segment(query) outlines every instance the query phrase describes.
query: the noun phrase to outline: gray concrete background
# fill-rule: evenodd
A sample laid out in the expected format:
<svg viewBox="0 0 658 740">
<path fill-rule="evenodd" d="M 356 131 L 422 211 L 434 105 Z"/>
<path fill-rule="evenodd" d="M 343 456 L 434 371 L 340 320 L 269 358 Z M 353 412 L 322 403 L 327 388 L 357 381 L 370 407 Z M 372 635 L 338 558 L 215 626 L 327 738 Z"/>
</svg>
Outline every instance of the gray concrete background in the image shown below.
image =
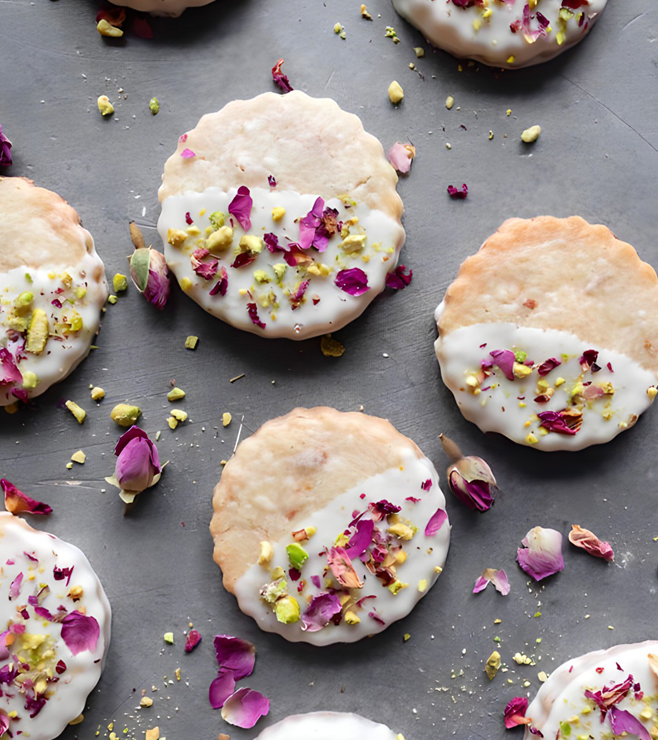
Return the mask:
<svg viewBox="0 0 658 740">
<path fill-rule="evenodd" d="M 93 234 L 109 275 L 126 270 L 129 219 L 152 226 L 158 217 L 156 192 L 164 161 L 174 149 L 178 135 L 230 100 L 273 89 L 269 68 L 282 56 L 293 86 L 316 96 L 332 96 L 385 144 L 411 139 L 419 152 L 411 173 L 398 187 L 406 205 L 404 263 L 414 268 L 414 282 L 404 293 L 379 297 L 365 315 L 337 335 L 347 348 L 340 360 L 323 357 L 316 339 L 297 344 L 243 334 L 209 317 L 175 288 L 169 307 L 160 315 L 132 289 L 107 311 L 97 349 L 69 379 L 14 416 L 0 415 L 0 474 L 56 509 L 52 518 L 36 524 L 82 547 L 98 571 L 114 608 L 114 632 L 107 667 L 82 724 L 63 733 L 65 739 L 106 737 L 110 720 L 118 737 L 142 738 L 144 728 L 158 724 L 169 740 L 211 740 L 223 731 L 240 740 L 293 712 L 326 709 L 357 712 L 390 725 L 409 739 L 503 737 L 502 711 L 510 697 L 539 688 L 538 673 L 584 651 L 656 636 L 657 536 L 655 410 L 605 448 L 548 455 L 482 434 L 461 417 L 442 384 L 431 348 L 436 333 L 431 314 L 461 262 L 508 216 L 573 215 L 605 224 L 658 267 L 655 232 L 658 107 L 656 96 L 658 13 L 654 0 L 613 0 L 586 42 L 549 64 L 513 73 L 465 65 L 425 44 L 419 34 L 397 17 L 388 0 L 371 0 L 372 24 L 359 18 L 359 0 L 218 2 L 174 20 L 153 20 L 154 39 L 103 40 L 94 29 L 95 0 L 0 0 L 0 124 L 14 143 L 15 164 L 7 173 L 28 176 L 68 198 Z M 221 588 L 208 531 L 211 492 L 244 418 L 245 434 L 294 406 L 323 404 L 387 417 L 444 469 L 436 434 L 445 432 L 493 466 L 504 493 L 493 511 L 479 517 L 449 499 L 453 538 L 447 568 L 434 589 L 407 619 L 359 645 L 320 650 L 261 633 Z M 142 406 L 146 431 L 162 430 L 161 458 L 171 461 L 161 482 L 124 518 L 121 501 L 102 479 L 113 471 L 112 447 L 120 432 L 108 416 L 113 405 L 125 399 Z M 246 684 L 265 692 L 272 700 L 271 715 L 252 732 L 228 728 L 207 702 L 207 689 L 216 669 L 211 636 L 220 632 L 242 636 L 258 645 L 257 669 Z M 565 545 L 566 570 L 540 587 L 530 584 L 514 562 L 517 545 L 530 527 L 540 524 L 568 532 L 572 522 L 590 528 L 615 546 L 618 561 L 609 566 Z M 504 599 L 492 590 L 473 597 L 471 587 L 484 567 L 506 567 L 513 591 Z M 190 421 L 173 432 L 166 427 L 167 395 L 171 379 L 186 390 Z M 489 683 L 482 665 L 495 647 L 510 670 Z M 205 639 L 193 655 L 183 655 L 183 631 L 192 620 Z M 89 411 L 82 427 L 57 402 L 71 397 Z M 392 78 L 404 86 L 405 102 L 394 110 L 385 93 Z M 112 120 L 101 120 L 94 101 L 106 93 L 117 107 Z M 534 148 L 522 146 L 519 133 L 537 122 L 544 131 Z M 153 708 L 135 712 L 141 688 L 158 687 Z M 467 201 L 449 201 L 445 186 L 465 182 L 471 190 Z M 89 383 L 104 386 L 108 396 L 98 409 L 89 398 Z M 517 667 L 511 658 L 518 650 L 537 657 L 537 666 Z M 89 455 L 85 465 L 66 470 L 70 455 L 81 448 Z M 183 348 L 188 333 L 201 337 L 196 353 Z M 158 96 L 162 112 L 154 118 L 147 108 L 150 97 Z M 400 45 L 383 36 L 387 24 L 397 28 Z M 345 42 L 332 33 L 337 21 L 347 29 Z M 174 630 L 177 644 L 165 647 L 162 634 Z M 223 411 L 233 413 L 233 425 L 221 429 Z M 412 46 L 424 45 L 426 57 L 417 61 Z M 456 98 L 452 112 L 445 109 L 447 94 Z M 160 247 L 153 227 L 144 233 Z"/>
</svg>

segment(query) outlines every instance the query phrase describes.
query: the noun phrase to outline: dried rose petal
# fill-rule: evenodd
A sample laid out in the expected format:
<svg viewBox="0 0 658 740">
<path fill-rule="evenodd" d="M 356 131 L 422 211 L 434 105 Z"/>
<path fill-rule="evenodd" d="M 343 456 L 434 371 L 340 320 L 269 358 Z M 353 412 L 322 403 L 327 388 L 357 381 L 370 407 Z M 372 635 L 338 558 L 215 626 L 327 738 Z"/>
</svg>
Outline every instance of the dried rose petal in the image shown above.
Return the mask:
<svg viewBox="0 0 658 740">
<path fill-rule="evenodd" d="M 425 528 L 424 533 L 426 537 L 432 537 L 442 528 L 448 517 L 446 511 L 440 508 L 439 508 L 431 518 Z"/>
<path fill-rule="evenodd" d="M 540 420 L 540 425 L 550 431 L 555 433 L 574 436 L 578 432 L 582 421 L 582 415 L 575 415 L 567 413 L 568 409 L 558 412 L 551 411 L 539 412 L 537 415 Z"/>
<path fill-rule="evenodd" d="M 538 581 L 564 570 L 564 562 L 562 552 L 562 535 L 554 529 L 537 526 L 530 530 L 522 541 L 524 547 L 517 549 L 517 560 L 521 568 L 535 580 Z"/>
<path fill-rule="evenodd" d="M 0 348 L 0 385 L 5 385 L 13 383 L 23 383 L 23 378 L 22 373 L 18 367 L 15 356 L 6 348 Z"/>
<path fill-rule="evenodd" d="M 186 653 L 190 653 L 198 646 L 202 639 L 201 635 L 196 629 L 191 629 L 187 636 L 185 647 L 184 649 Z"/>
<path fill-rule="evenodd" d="M 22 571 L 14 578 L 10 585 L 9 590 L 9 600 L 12 601 L 19 597 L 21 585 L 24 577 Z"/>
<path fill-rule="evenodd" d="M 485 589 L 489 583 L 493 584 L 496 590 L 504 596 L 508 595 L 510 591 L 510 585 L 505 570 L 502 569 L 498 570 L 489 568 L 484 570 L 482 574 L 477 580 L 473 589 L 473 593 L 479 593 Z"/>
<path fill-rule="evenodd" d="M 11 150 L 12 144 L 2 131 L 2 127 L 0 124 L 0 166 L 4 167 L 12 165 L 12 161 Z"/>
<path fill-rule="evenodd" d="M 38 501 L 21 492 L 15 485 L 5 479 L 0 479 L 0 484 L 4 492 L 5 500 L 5 507 L 11 514 L 28 513 L 42 515 L 47 515 L 52 513 L 52 508 L 48 505 Z"/>
<path fill-rule="evenodd" d="M 395 290 L 402 290 L 410 284 L 413 276 L 413 272 L 410 268 L 406 273 L 407 269 L 405 265 L 399 265 L 392 271 L 387 274 L 385 281 L 386 287 Z"/>
<path fill-rule="evenodd" d="M 76 610 L 66 615 L 62 622 L 61 637 L 74 656 L 86 650 L 95 651 L 100 634 L 100 628 L 98 622 L 94 617 L 85 615 Z"/>
<path fill-rule="evenodd" d="M 135 15 L 133 18 L 130 29 L 137 37 L 145 39 L 151 39 L 154 37 L 154 33 L 150 24 L 146 17 L 139 15 Z"/>
<path fill-rule="evenodd" d="M 226 295 L 228 287 L 228 274 L 225 267 L 221 266 L 221 278 L 216 284 L 208 293 L 213 296 L 218 294 L 222 296 L 222 297 Z"/>
<path fill-rule="evenodd" d="M 338 272 L 335 279 L 335 284 L 343 291 L 353 296 L 360 296 L 369 290 L 367 275 L 362 269 L 355 267 L 349 269 L 345 269 Z"/>
<path fill-rule="evenodd" d="M 516 361 L 515 353 L 510 350 L 505 349 L 503 350 L 492 350 L 490 353 L 494 365 L 498 366 L 508 380 L 514 381 L 515 378 L 513 370 L 513 366 Z"/>
<path fill-rule="evenodd" d="M 416 150 L 414 146 L 410 144 L 405 145 L 400 142 L 396 142 L 389 150 L 388 155 L 388 159 L 391 164 L 399 173 L 404 174 L 408 173 L 410 170 L 412 162 L 415 157 Z"/>
<path fill-rule="evenodd" d="M 245 640 L 235 637 L 227 635 L 217 635 L 214 639 L 214 647 L 219 667 L 233 672 L 236 681 L 249 676 L 253 672 L 255 661 L 256 650 L 253 644 Z"/>
<path fill-rule="evenodd" d="M 327 562 L 334 576 L 340 585 L 346 588 L 362 588 L 364 584 L 360 579 L 352 563 L 350 556 L 344 548 L 340 547 L 333 547 L 327 555 Z"/>
<path fill-rule="evenodd" d="M 356 531 L 349 540 L 348 547 L 350 557 L 359 557 L 364 554 L 371 543 L 374 529 L 374 521 L 370 519 L 361 519 L 356 525 Z"/>
<path fill-rule="evenodd" d="M 189 159 L 193 158 L 196 156 L 195 152 L 188 148 L 184 148 L 180 155 L 182 158 Z"/>
<path fill-rule="evenodd" d="M 266 329 L 266 324 L 260 320 L 258 313 L 257 305 L 252 302 L 247 303 L 247 308 L 249 316 L 253 324 L 262 329 Z"/>
<path fill-rule="evenodd" d="M 249 688 L 241 688 L 226 700 L 221 713 L 224 720 L 232 725 L 246 729 L 253 727 L 262 716 L 266 716 L 269 712 L 270 704 L 269 700 L 260 693 Z"/>
<path fill-rule="evenodd" d="M 464 183 L 460 189 L 452 185 L 447 186 L 447 191 L 452 199 L 465 199 L 468 195 L 468 186 Z"/>
<path fill-rule="evenodd" d="M 612 707 L 609 714 L 611 727 L 615 736 L 620 736 L 626 733 L 635 736 L 641 740 L 651 740 L 651 736 L 649 732 L 637 718 L 627 710 L 622 710 L 617 707 Z"/>
<path fill-rule="evenodd" d="M 527 725 L 531 723 L 531 719 L 525 716 L 528 706 L 528 699 L 524 697 L 515 697 L 506 705 L 504 712 L 504 724 L 507 729 L 511 729 L 520 725 Z"/>
<path fill-rule="evenodd" d="M 9 718 L 5 713 L 0 716 L 0 737 L 4 736 L 9 728 Z"/>
<path fill-rule="evenodd" d="M 614 561 L 614 551 L 610 544 L 601 540 L 589 530 L 583 528 L 578 525 L 572 525 L 572 529 L 568 536 L 570 542 L 575 546 L 583 549 L 590 554 L 608 561 Z"/>
<path fill-rule="evenodd" d="M 250 216 L 253 204 L 253 201 L 250 195 L 250 191 L 245 185 L 238 188 L 237 193 L 231 202 L 228 207 L 228 212 L 232 214 L 237 220 L 246 233 L 251 227 L 251 221 Z"/>
<path fill-rule="evenodd" d="M 610 709 L 622 701 L 626 697 L 633 686 L 634 682 L 633 676 L 629 675 L 624 682 L 604 688 L 598 691 L 594 692 L 588 689 L 584 693 L 585 697 L 595 702 L 601 711 L 601 721 L 604 721 Z"/>
<path fill-rule="evenodd" d="M 560 360 L 552 357 L 548 359 L 540 365 L 537 369 L 538 374 L 543 377 L 549 373 L 554 369 L 562 364 Z"/>
<path fill-rule="evenodd" d="M 284 58 L 280 58 L 272 69 L 272 77 L 275 84 L 285 93 L 293 91 L 293 88 L 290 83 L 289 79 L 282 71 L 282 66 L 284 62 Z"/>
<path fill-rule="evenodd" d="M 328 625 L 333 616 L 340 613 L 343 609 L 337 595 L 326 592 L 321 592 L 314 595 L 311 599 L 307 608 L 301 617 L 303 625 L 302 631 L 314 632 L 319 631 Z"/>
<path fill-rule="evenodd" d="M 213 709 L 221 709 L 229 697 L 234 693 L 236 684 L 235 677 L 232 671 L 227 669 L 220 669 L 218 675 L 211 683 L 209 689 L 209 701 Z"/>
</svg>

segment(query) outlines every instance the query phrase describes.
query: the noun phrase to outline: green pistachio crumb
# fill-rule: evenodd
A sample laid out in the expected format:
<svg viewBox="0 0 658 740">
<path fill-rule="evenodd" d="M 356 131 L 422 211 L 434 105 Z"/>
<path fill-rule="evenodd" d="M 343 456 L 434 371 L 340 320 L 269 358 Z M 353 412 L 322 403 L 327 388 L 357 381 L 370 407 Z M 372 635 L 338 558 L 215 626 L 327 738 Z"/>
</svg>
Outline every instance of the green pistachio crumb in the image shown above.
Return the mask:
<svg viewBox="0 0 658 740">
<path fill-rule="evenodd" d="M 160 109 L 160 105 L 158 100 L 155 96 L 150 100 L 149 105 L 149 109 L 153 116 L 157 115 Z"/>
<path fill-rule="evenodd" d="M 180 422 L 184 422 L 188 419 L 188 415 L 185 411 L 178 409 L 172 409 L 170 413 L 173 418 Z"/>
<path fill-rule="evenodd" d="M 128 427 L 133 426 L 141 415 L 141 409 L 136 406 L 128 404 L 118 404 L 111 410 L 111 418 L 119 425 L 123 427 Z"/>
<path fill-rule="evenodd" d="M 307 560 L 309 556 L 305 549 L 297 543 L 292 543 L 285 548 L 292 566 L 300 571 Z"/>
<path fill-rule="evenodd" d="M 167 399 L 171 402 L 174 402 L 185 398 L 185 392 L 181 389 L 177 387 L 173 387 L 167 395 Z"/>
<path fill-rule="evenodd" d="M 91 390 L 91 396 L 92 400 L 97 401 L 101 401 L 105 396 L 105 392 L 103 388 L 99 387 L 93 387 Z"/>
<path fill-rule="evenodd" d="M 71 400 L 67 400 L 65 404 L 66 407 L 74 416 L 80 425 L 83 423 L 86 417 L 86 412 L 77 404 Z"/>
<path fill-rule="evenodd" d="M 81 450 L 76 451 L 71 457 L 71 461 L 80 464 L 84 464 L 86 460 L 86 454 Z"/>
<path fill-rule="evenodd" d="M 168 632 L 164 634 L 164 639 L 165 643 L 170 644 L 174 644 L 174 637 L 173 632 Z"/>
<path fill-rule="evenodd" d="M 225 214 L 220 211 L 215 211 L 209 217 L 209 221 L 216 231 L 225 224 Z"/>
<path fill-rule="evenodd" d="M 113 305 L 117 303 L 118 299 L 116 295 L 112 294 L 108 297 L 108 303 L 112 304 Z"/>
<path fill-rule="evenodd" d="M 35 372 L 29 371 L 23 371 L 23 387 L 25 390 L 29 390 L 33 389 L 37 386 L 39 381 L 38 377 Z"/>
<path fill-rule="evenodd" d="M 128 287 L 128 281 L 126 276 L 120 273 L 116 273 L 113 278 L 113 288 L 116 293 L 125 291 Z"/>
<path fill-rule="evenodd" d="M 195 350 L 197 346 L 199 338 L 196 336 L 191 335 L 186 338 L 185 342 L 185 346 L 186 348 L 191 350 Z"/>
</svg>

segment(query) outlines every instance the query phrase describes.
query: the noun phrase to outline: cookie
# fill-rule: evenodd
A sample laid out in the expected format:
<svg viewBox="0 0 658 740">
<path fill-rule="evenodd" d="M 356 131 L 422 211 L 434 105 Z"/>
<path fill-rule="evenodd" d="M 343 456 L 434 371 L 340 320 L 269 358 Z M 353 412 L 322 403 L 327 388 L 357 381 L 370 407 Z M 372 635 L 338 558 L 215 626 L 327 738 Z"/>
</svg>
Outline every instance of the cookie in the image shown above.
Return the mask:
<svg viewBox="0 0 658 740">
<path fill-rule="evenodd" d="M 214 0 L 109 0 L 112 2 L 123 7 L 128 7 L 140 11 L 148 12 L 154 15 L 162 16 L 177 17 L 181 15 L 187 8 L 203 6 L 210 4 Z"/>
<path fill-rule="evenodd" d="M 99 327 L 100 311 L 108 296 L 103 264 L 95 251 L 92 237 L 80 224 L 78 214 L 58 194 L 36 186 L 29 180 L 17 177 L 0 177 L 0 216 L 3 238 L 0 242 L 0 406 L 37 396 L 68 375 L 88 353 Z"/>
<path fill-rule="evenodd" d="M 111 613 L 109 604 L 99 580 L 86 557 L 78 548 L 47 533 L 35 530 L 22 519 L 7 513 L 0 513 L 0 553 L 2 589 L 0 627 L 0 671 L 3 687 L 0 699 L 0 728 L 10 737 L 28 737 L 32 740 L 53 740 L 82 713 L 88 696 L 99 680 L 110 639 Z"/>
<path fill-rule="evenodd" d="M 313 98 L 296 91 L 283 95 L 268 93 L 249 100 L 231 102 L 218 112 L 204 116 L 193 130 L 180 137 L 177 150 L 167 161 L 159 194 L 163 209 L 157 226 L 165 245 L 165 255 L 183 290 L 208 312 L 241 329 L 269 337 L 306 338 L 337 330 L 357 317 L 384 288 L 387 275 L 395 269 L 405 235 L 400 221 L 404 207 L 396 190 L 397 177 L 378 140 L 365 132 L 359 117 L 341 110 L 333 100 Z"/>
<path fill-rule="evenodd" d="M 658 641 L 616 646 L 606 650 L 595 651 L 566 662 L 554 671 L 542 686 L 525 713 L 531 721 L 526 731 L 525 740 L 533 740 L 537 737 L 552 738 L 586 738 L 590 740 L 602 740 L 625 735 L 625 729 L 630 737 L 658 737 Z M 638 728 L 644 728 L 644 734 L 637 733 Z"/>
<path fill-rule="evenodd" d="M 607 0 L 513 0 L 393 0 L 393 4 L 398 13 L 421 31 L 432 44 L 460 58 L 474 59 L 488 65 L 511 69 L 529 66 L 550 60 L 575 45 L 586 36 L 606 6 Z"/>
<path fill-rule="evenodd" d="M 257 740 L 335 740 L 339 738 L 343 740 L 395 740 L 402 737 L 383 725 L 373 722 L 355 714 L 331 712 L 317 712 L 305 714 L 290 716 L 265 730 L 258 736 Z"/>
<path fill-rule="evenodd" d="M 578 217 L 567 218 L 539 217 L 531 220 L 509 219 L 478 251 L 464 262 L 435 314 L 440 336 L 434 345 L 444 383 L 452 391 L 463 415 L 486 432 L 496 431 L 519 443 L 545 450 L 575 450 L 608 441 L 633 425 L 654 400 L 658 378 L 658 279 L 652 267 L 641 261 L 633 247 L 617 239 L 606 226 L 591 225 Z"/>
<path fill-rule="evenodd" d="M 442 570 L 448 552 L 450 529 L 436 470 L 419 448 L 384 419 L 322 407 L 294 410 L 287 415 L 268 422 L 241 444 L 227 465 L 214 492 L 211 531 L 215 543 L 214 556 L 223 573 L 224 586 L 237 597 L 241 610 L 254 618 L 263 630 L 279 633 L 287 639 L 323 645 L 339 642 L 352 642 L 378 632 L 407 615 L 432 586 Z"/>
</svg>

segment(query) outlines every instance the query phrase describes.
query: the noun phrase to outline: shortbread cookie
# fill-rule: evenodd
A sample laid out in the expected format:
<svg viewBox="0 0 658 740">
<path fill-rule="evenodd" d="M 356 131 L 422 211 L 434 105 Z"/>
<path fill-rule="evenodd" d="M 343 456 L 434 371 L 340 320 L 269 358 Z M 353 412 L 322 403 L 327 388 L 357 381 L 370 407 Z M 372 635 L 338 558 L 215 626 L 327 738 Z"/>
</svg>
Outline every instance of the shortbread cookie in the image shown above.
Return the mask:
<svg viewBox="0 0 658 740">
<path fill-rule="evenodd" d="M 394 8 L 407 20 L 419 29 L 431 43 L 460 58 L 471 58 L 495 67 L 514 68 L 529 66 L 550 60 L 576 44 L 586 36 L 605 7 L 608 0 L 393 0 Z"/>
<path fill-rule="evenodd" d="M 306 338 L 334 331 L 356 318 L 384 288 L 387 274 L 395 269 L 405 235 L 401 225 L 402 203 L 396 191 L 397 176 L 378 140 L 364 131 L 359 117 L 342 111 L 333 100 L 312 98 L 296 90 L 284 95 L 267 93 L 250 100 L 231 102 L 218 112 L 204 116 L 194 130 L 180 137 L 177 151 L 167 161 L 159 194 L 163 210 L 157 227 L 165 244 L 165 255 L 183 290 L 208 312 L 237 327 L 268 337 Z"/>
<path fill-rule="evenodd" d="M 534 740 L 538 737 L 551 738 L 586 738 L 590 740 L 605 740 L 618 737 L 645 738 L 658 737 L 658 641 L 615 646 L 607 650 L 596 651 L 568 661 L 552 672 L 527 710 L 526 717 L 531 720 L 525 735 L 525 740 Z"/>
<path fill-rule="evenodd" d="M 313 713 L 290 716 L 263 731 L 256 740 L 394 740 L 401 737 L 382 724 L 376 723 L 354 714 L 331 712 L 317 712 Z"/>
<path fill-rule="evenodd" d="M 86 557 L 78 548 L 47 533 L 32 529 L 24 520 L 7 513 L 0 513 L 1 608 L 0 630 L 0 679 L 3 685 L 0 697 L 0 734 L 34 740 L 53 740 L 82 713 L 88 696 L 99 680 L 110 639 L 111 615 L 110 606 L 99 580 Z"/>
<path fill-rule="evenodd" d="M 81 225 L 77 213 L 58 194 L 35 186 L 27 179 L 16 177 L 0 177 L 0 216 L 3 237 L 0 241 L 0 406 L 40 395 L 52 385 L 67 376 L 87 354 L 99 327 L 100 311 L 108 296 L 103 265 L 95 251 L 92 237 Z"/>
<path fill-rule="evenodd" d="M 605 226 L 589 224 L 579 217 L 564 219 L 541 217 L 529 220 L 510 219 L 474 255 L 465 261 L 435 315 L 440 334 L 435 347 L 445 385 L 452 391 L 464 416 L 485 431 L 496 431 L 517 442 L 548 450 L 575 450 L 607 441 L 634 424 L 655 398 L 658 373 L 658 279 L 652 267 L 642 262 L 632 246 L 619 240 Z"/>
<path fill-rule="evenodd" d="M 135 9 L 139 11 L 143 11 L 148 12 L 154 15 L 163 16 L 178 17 L 188 8 L 204 6 L 215 0 L 109 0 L 114 4 Z"/>
<path fill-rule="evenodd" d="M 215 542 L 214 558 L 222 570 L 225 588 L 236 595 L 241 610 L 254 618 L 262 629 L 283 635 L 286 639 L 324 645 L 339 642 L 352 642 L 380 631 L 408 614 L 433 585 L 443 568 L 449 545 L 450 529 L 436 470 L 413 442 L 396 431 L 388 421 L 358 413 L 343 413 L 327 407 L 297 409 L 262 426 L 253 436 L 243 442 L 225 468 L 213 498 L 214 514 L 210 528 Z"/>
</svg>

